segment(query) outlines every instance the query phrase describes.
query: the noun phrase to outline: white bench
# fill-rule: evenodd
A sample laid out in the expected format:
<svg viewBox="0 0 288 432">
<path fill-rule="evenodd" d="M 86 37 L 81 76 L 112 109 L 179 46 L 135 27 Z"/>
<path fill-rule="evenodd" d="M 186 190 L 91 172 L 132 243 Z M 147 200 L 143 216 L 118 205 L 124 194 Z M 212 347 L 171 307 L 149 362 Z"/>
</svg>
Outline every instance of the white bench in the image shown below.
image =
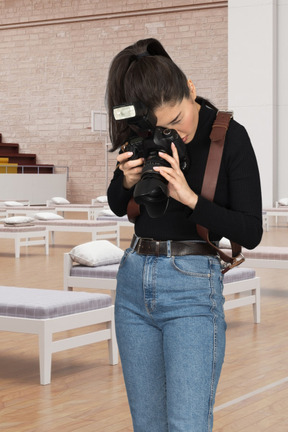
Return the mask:
<svg viewBox="0 0 288 432">
<path fill-rule="evenodd" d="M 98 217 L 97 218 L 98 221 L 112 221 L 116 223 L 120 226 L 127 226 L 132 227 L 135 225 L 131 222 L 130 222 L 127 215 L 120 217 L 116 215 L 110 216 L 112 215 L 107 215 L 100 213 Z"/>
<path fill-rule="evenodd" d="M 10 226 L 12 227 L 4 226 L 0 226 L 0 238 L 13 239 L 15 244 L 15 258 L 20 258 L 20 247 L 24 246 L 39 245 L 44 245 L 46 254 L 47 256 L 49 253 L 49 238 L 48 233 L 45 227 L 36 226 L 30 225 L 32 226 Z"/>
<path fill-rule="evenodd" d="M 250 251 L 250 249 L 242 248 L 242 252 L 245 258 L 243 266 L 250 268 L 269 268 L 284 269 L 288 269 L 288 247 L 284 246 L 265 246 L 259 245 Z M 224 252 L 228 250 L 231 252 L 231 246 L 229 241 L 224 237 L 220 242 L 219 246 Z"/>
<path fill-rule="evenodd" d="M 56 208 L 55 209 L 57 213 L 61 213 L 63 215 L 67 212 L 82 212 L 87 213 L 88 220 L 96 220 L 98 215 L 101 210 L 103 210 L 104 206 L 102 203 L 88 204 L 73 204 L 69 203 L 71 204 L 56 204 L 58 205 L 52 204 L 52 206 Z M 50 208 L 50 205 L 48 201 L 48 205 L 46 209 L 46 210 Z"/>
<path fill-rule="evenodd" d="M 5 331 L 38 334 L 39 346 L 40 384 L 45 385 L 51 383 L 51 375 L 52 353 L 107 340 L 109 351 L 109 361 L 112 366 L 118 363 L 118 351 L 115 332 L 114 311 L 111 296 L 104 294 L 96 294 L 84 292 L 72 292 L 53 290 L 0 286 L 0 330 Z M 54 341 L 52 337 L 55 333 L 84 327 L 101 323 L 106 323 L 106 330 L 87 331 L 77 336 L 67 337 Z"/>
<path fill-rule="evenodd" d="M 30 206 L 30 201 L 28 200 L 16 200 L 18 201 L 12 200 L 0 200 L 0 215 L 2 216 L 6 216 L 7 212 L 7 208 L 11 207 L 11 206 L 17 202 L 19 207 L 28 206 Z"/>
<path fill-rule="evenodd" d="M 45 226 L 48 231 L 51 232 L 52 244 L 54 244 L 54 232 L 86 232 L 91 233 L 92 237 L 92 241 L 96 240 L 105 239 L 115 239 L 118 247 L 120 243 L 120 238 L 119 227 L 117 223 L 113 221 L 99 221 L 95 220 L 65 219 L 55 219 L 53 220 L 35 220 L 35 224 L 39 226 Z"/>
<path fill-rule="evenodd" d="M 288 269 L 288 247 L 282 246 L 258 246 L 254 249 L 250 250 L 243 248 L 242 252 L 245 258 L 245 262 L 244 263 L 245 267 L 254 268 L 269 268 Z"/>
<path fill-rule="evenodd" d="M 279 203 L 276 203 L 277 207 L 267 208 L 263 209 L 263 213 L 267 214 L 266 215 L 266 220 L 267 232 L 269 229 L 269 217 L 275 216 L 276 226 L 278 223 L 278 217 L 284 217 L 288 218 L 288 206 L 282 206 L 277 204 Z"/>
<path fill-rule="evenodd" d="M 250 268 L 239 266 L 224 274 L 224 287 L 223 294 L 226 299 L 224 306 L 224 310 L 228 310 L 244 306 L 251 304 L 253 307 L 253 315 L 255 323 L 260 323 L 261 309 L 261 302 L 260 279 L 256 274 L 255 270 Z M 232 294 L 235 298 L 229 298 Z"/>
<path fill-rule="evenodd" d="M 69 253 L 64 253 L 64 290 L 73 290 L 73 288 L 98 289 L 109 290 L 113 299 L 115 298 L 116 286 L 116 275 L 118 270 L 119 264 L 104 265 L 97 267 L 92 267 L 74 264 Z M 227 299 L 224 305 L 224 309 L 227 310 L 243 306 L 253 304 L 254 323 L 260 323 L 260 278 L 255 275 L 255 270 L 248 268 L 239 267 L 231 270 L 224 275 L 224 290 L 223 294 L 226 296 L 236 295 L 238 298 Z"/>
<path fill-rule="evenodd" d="M 6 217 L 8 217 L 16 215 L 23 215 L 31 217 L 34 217 L 34 215 L 40 212 L 47 212 L 47 211 L 51 212 L 56 213 L 55 206 L 51 207 L 41 206 L 14 206 L 16 207 L 10 206 L 6 206 L 5 209 L 6 213 Z"/>
</svg>

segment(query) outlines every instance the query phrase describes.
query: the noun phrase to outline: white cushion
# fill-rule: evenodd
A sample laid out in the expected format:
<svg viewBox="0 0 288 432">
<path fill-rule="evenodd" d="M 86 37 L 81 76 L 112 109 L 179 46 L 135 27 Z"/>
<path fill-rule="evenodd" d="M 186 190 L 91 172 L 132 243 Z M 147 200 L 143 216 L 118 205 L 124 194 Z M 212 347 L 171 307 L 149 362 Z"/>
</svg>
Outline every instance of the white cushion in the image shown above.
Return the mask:
<svg viewBox="0 0 288 432">
<path fill-rule="evenodd" d="M 46 212 L 45 211 L 37 213 L 34 215 L 35 219 L 42 220 L 57 220 L 64 219 L 64 217 L 55 213 L 51 212 Z"/>
<path fill-rule="evenodd" d="M 284 206 L 288 206 L 288 198 L 283 198 L 278 201 L 279 204 Z"/>
<path fill-rule="evenodd" d="M 111 209 L 107 208 L 106 210 L 106 208 L 104 209 L 99 212 L 99 217 L 100 215 L 107 216 L 116 216 Z"/>
<path fill-rule="evenodd" d="M 66 198 L 60 197 L 54 197 L 50 200 L 55 204 L 70 204 L 70 203 Z"/>
<path fill-rule="evenodd" d="M 73 261 L 83 265 L 94 267 L 103 265 L 107 265 L 119 263 L 123 255 L 123 250 L 113 244 L 107 240 L 96 240 L 79 245 L 73 248 L 69 253 Z"/>
<path fill-rule="evenodd" d="M 107 195 L 102 195 L 104 196 L 99 196 L 96 198 L 97 202 L 106 203 L 107 201 Z"/>
<path fill-rule="evenodd" d="M 24 206 L 24 204 L 20 202 L 16 201 L 6 201 L 4 202 L 5 206 L 10 206 L 14 207 L 19 206 Z"/>
<path fill-rule="evenodd" d="M 219 248 L 224 249 L 231 249 L 231 244 L 230 240 L 224 237 L 223 236 L 219 242 Z"/>
<path fill-rule="evenodd" d="M 13 225 L 26 223 L 30 223 L 34 221 L 34 218 L 26 216 L 11 216 L 13 217 L 8 217 L 1 220 L 1 221 L 6 223 L 7 224 L 13 224 Z"/>
</svg>

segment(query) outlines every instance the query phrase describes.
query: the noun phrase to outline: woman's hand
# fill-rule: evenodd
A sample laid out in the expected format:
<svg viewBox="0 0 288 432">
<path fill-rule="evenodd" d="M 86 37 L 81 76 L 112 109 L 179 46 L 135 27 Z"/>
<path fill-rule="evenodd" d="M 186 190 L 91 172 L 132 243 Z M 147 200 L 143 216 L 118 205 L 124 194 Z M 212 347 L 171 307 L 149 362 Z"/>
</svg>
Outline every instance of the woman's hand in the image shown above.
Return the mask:
<svg viewBox="0 0 288 432">
<path fill-rule="evenodd" d="M 165 153 L 159 152 L 159 156 L 166 160 L 172 167 L 154 167 L 154 170 L 160 173 L 168 182 L 168 186 L 169 196 L 193 209 L 194 209 L 196 205 L 198 200 L 198 196 L 194 193 L 188 184 L 182 171 L 180 167 L 179 160 L 178 152 L 176 147 L 174 143 L 171 144 L 172 156 Z"/>
<path fill-rule="evenodd" d="M 132 187 L 140 180 L 142 171 L 143 163 L 143 159 L 141 158 L 133 160 L 129 160 L 129 159 L 133 154 L 133 152 L 124 152 L 120 154 L 119 154 L 117 158 L 118 164 L 118 168 L 123 171 L 124 176 L 123 183 L 123 187 L 127 189 L 129 189 Z"/>
</svg>

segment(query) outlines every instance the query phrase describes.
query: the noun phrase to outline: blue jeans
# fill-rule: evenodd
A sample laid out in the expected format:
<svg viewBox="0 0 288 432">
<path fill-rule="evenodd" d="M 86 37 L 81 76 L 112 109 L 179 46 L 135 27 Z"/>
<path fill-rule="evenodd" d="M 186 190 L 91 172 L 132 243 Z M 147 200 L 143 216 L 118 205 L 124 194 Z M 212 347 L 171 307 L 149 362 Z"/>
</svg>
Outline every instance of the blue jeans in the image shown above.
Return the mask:
<svg viewBox="0 0 288 432">
<path fill-rule="evenodd" d="M 216 390 L 224 358 L 226 325 L 223 310 L 224 299 L 222 294 L 223 282 L 219 260 L 213 256 L 181 256 L 172 257 L 139 255 L 130 248 L 124 252 L 117 277 L 117 286 L 115 310 L 116 330 L 125 383 L 135 432 L 211 432 L 213 424 L 213 408 Z"/>
</svg>

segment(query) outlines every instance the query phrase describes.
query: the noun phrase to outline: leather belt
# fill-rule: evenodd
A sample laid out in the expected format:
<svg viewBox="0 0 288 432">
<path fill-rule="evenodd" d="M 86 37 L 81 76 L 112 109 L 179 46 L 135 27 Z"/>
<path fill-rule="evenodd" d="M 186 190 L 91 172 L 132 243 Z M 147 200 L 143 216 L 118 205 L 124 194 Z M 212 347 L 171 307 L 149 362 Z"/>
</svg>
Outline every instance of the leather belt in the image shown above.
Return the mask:
<svg viewBox="0 0 288 432">
<path fill-rule="evenodd" d="M 153 239 L 139 238 L 134 235 L 130 245 L 132 249 L 139 254 L 146 255 L 153 255 L 158 256 L 162 255 L 167 256 L 173 256 L 196 255 L 217 255 L 217 251 L 211 246 L 207 243 L 202 243 L 191 241 L 157 241 Z"/>
</svg>

